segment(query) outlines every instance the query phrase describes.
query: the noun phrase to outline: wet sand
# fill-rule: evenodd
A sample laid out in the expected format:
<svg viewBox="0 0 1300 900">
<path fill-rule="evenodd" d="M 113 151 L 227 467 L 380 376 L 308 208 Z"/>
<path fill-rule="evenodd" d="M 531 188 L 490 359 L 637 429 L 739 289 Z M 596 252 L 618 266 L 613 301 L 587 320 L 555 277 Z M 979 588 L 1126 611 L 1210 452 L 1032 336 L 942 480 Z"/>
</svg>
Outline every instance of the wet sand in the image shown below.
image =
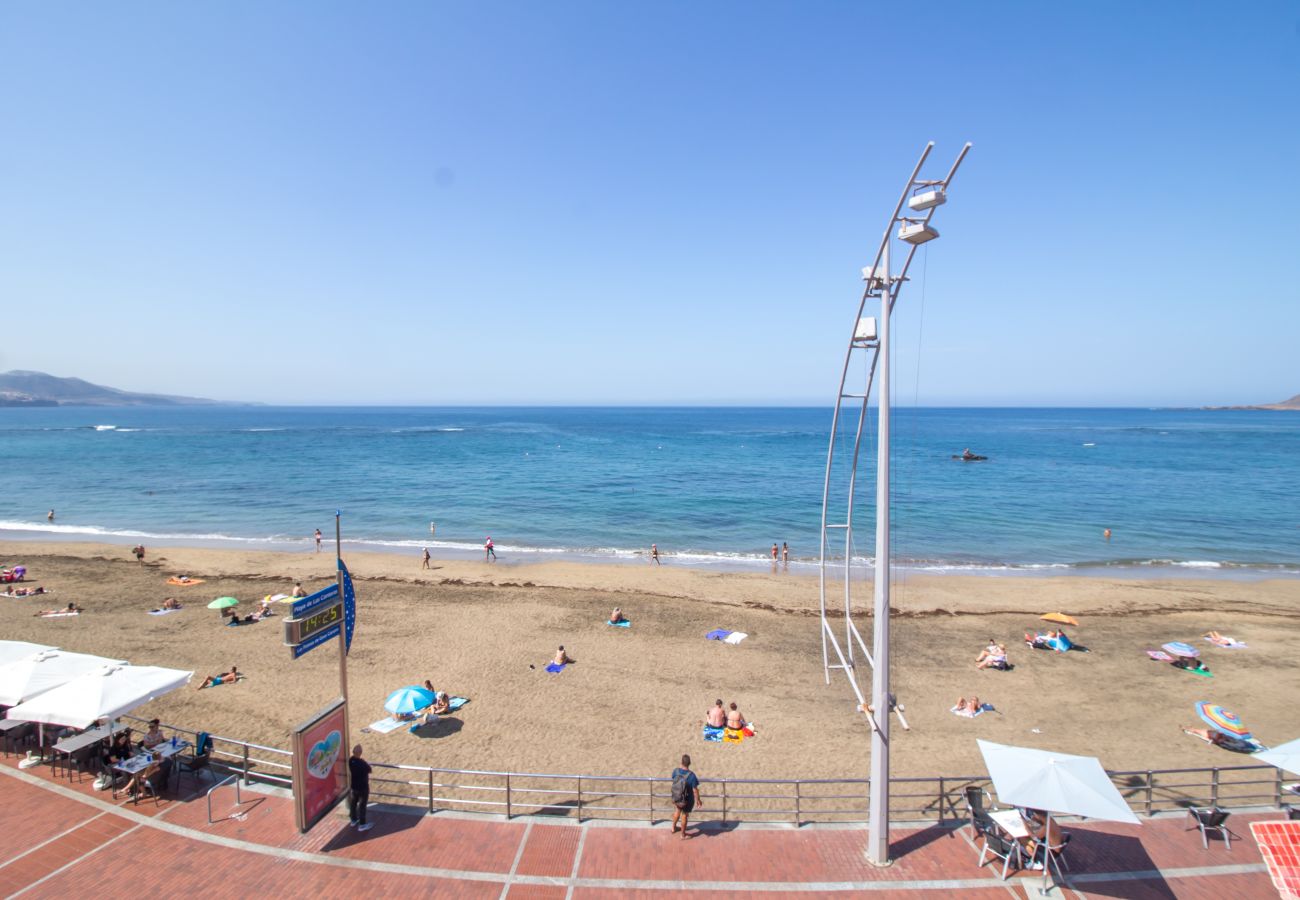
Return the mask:
<svg viewBox="0 0 1300 900">
<path fill-rule="evenodd" d="M 360 612 L 349 665 L 353 733 L 384 716 L 383 701 L 391 690 L 429 678 L 437 688 L 472 698 L 463 710 L 415 733 L 360 734 L 373 760 L 445 767 L 540 772 L 663 775 L 682 752 L 691 752 L 697 772 L 714 778 L 866 777 L 870 731 L 841 672 L 824 683 L 816 578 L 782 572 L 744 574 L 649 566 L 443 561 L 421 571 L 419 558 L 350 553 Z M 1096 755 L 1112 770 L 1243 764 L 1250 760 L 1181 735 L 1179 725 L 1197 725 L 1193 703 L 1205 699 L 1234 709 L 1266 745 L 1298 737 L 1295 697 L 1300 696 L 1300 581 L 1124 580 L 1094 577 L 911 576 L 894 588 L 893 689 L 905 707 L 911 731 L 894 730 L 892 765 L 895 776 L 982 774 L 975 738 Z M 233 594 L 248 612 L 263 595 L 289 591 L 297 578 L 313 591 L 333 580 L 333 555 L 174 548 L 151 550 L 141 566 L 124 546 L 11 542 L 0 545 L 4 560 L 28 565 L 28 586 L 45 585 L 54 596 L 0 600 L 0 636 L 196 671 L 194 684 L 235 664 L 249 677 L 236 685 L 178 691 L 141 710 L 178 725 L 285 748 L 291 728 L 338 693 L 337 656 L 332 644 L 293 662 L 283 642 L 281 617 L 238 628 L 223 627 L 208 601 Z M 700 736 L 704 711 L 717 698 L 737 702 L 759 733 L 739 746 L 705 743 Z M 1026 649 L 1021 634 L 1040 625 L 1037 614 L 1060 610 L 1081 619 L 1069 634 L 1092 651 L 1061 654 Z M 1174 639 L 1200 646 L 1215 677 L 1200 678 L 1148 660 L 1143 651 Z M 976 671 L 973 659 L 991 636 L 1007 642 L 1014 671 Z M 967 720 L 947 712 L 958 696 L 976 694 L 997 710 Z M 1250 649 L 1223 651 L 1199 639 L 1210 628 L 1245 640 Z M 87 610 L 77 618 L 35 619 L 33 612 L 74 601 Z M 745 631 L 750 637 L 737 647 L 703 639 L 714 627 Z M 543 669 L 561 643 L 578 661 L 557 676 Z M 870 642 L 869 585 L 863 585 L 854 619 Z M 170 595 L 182 599 L 185 610 L 161 617 L 144 614 Z M 633 621 L 631 629 L 608 627 L 604 621 L 616 604 Z M 206 580 L 201 586 L 170 587 L 165 578 L 181 572 Z"/>
</svg>

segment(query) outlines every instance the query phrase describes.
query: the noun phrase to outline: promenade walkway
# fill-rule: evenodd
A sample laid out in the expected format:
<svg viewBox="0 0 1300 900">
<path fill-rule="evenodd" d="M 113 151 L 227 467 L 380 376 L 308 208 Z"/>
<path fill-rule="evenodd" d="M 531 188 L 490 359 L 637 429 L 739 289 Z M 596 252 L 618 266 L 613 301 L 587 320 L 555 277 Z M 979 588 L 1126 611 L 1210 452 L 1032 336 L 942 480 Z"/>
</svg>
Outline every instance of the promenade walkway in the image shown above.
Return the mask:
<svg viewBox="0 0 1300 900">
<path fill-rule="evenodd" d="M 0 761 L 0 897 L 132 896 L 243 897 L 272 895 L 286 897 L 426 896 L 544 900 L 621 897 L 667 900 L 677 896 L 807 898 L 857 894 L 876 896 L 994 898 L 1037 896 L 1038 872 L 1000 881 L 994 866 L 976 867 L 978 853 L 967 828 L 933 827 L 895 830 L 892 867 L 876 869 L 864 861 L 865 830 L 855 826 L 721 826 L 703 819 L 700 835 L 685 842 L 670 834 L 667 822 L 655 828 L 616 822 L 486 818 L 449 814 L 425 815 L 407 808 L 371 807 L 372 831 L 359 835 L 339 811 L 304 836 L 295 829 L 291 801 L 283 795 L 246 789 L 238 807 L 233 786 L 221 787 L 213 797 L 214 825 L 207 822 L 206 783 L 183 782 L 179 799 L 132 804 L 92 790 L 90 781 L 56 777 L 45 765 L 20 771 L 11 759 Z M 1231 851 L 1215 840 L 1206 851 L 1185 817 L 1158 818 L 1140 826 L 1074 824 L 1069 887 L 1051 892 L 1058 897 L 1177 898 L 1278 897 L 1249 823 L 1282 818 L 1276 814 L 1234 815 Z"/>
</svg>

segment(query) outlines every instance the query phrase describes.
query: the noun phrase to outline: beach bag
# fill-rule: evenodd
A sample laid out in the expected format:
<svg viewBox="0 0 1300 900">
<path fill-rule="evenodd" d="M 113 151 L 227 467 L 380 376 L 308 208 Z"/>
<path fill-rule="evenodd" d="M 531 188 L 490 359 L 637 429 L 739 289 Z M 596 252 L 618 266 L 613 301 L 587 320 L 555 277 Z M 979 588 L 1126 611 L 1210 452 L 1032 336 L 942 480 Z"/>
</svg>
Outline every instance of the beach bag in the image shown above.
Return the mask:
<svg viewBox="0 0 1300 900">
<path fill-rule="evenodd" d="M 675 805 L 680 808 L 687 804 L 689 795 L 688 779 L 689 771 L 679 768 L 674 771 L 672 778 L 672 787 L 671 789 L 672 799 Z"/>
</svg>

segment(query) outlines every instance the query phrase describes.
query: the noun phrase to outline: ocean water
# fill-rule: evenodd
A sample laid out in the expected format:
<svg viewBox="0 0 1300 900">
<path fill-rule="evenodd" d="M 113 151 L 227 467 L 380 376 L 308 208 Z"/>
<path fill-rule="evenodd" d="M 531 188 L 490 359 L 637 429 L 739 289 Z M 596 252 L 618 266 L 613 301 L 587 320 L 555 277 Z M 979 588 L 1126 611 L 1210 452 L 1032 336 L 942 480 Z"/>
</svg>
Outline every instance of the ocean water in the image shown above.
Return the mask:
<svg viewBox="0 0 1300 900">
<path fill-rule="evenodd" d="M 549 554 L 605 560 L 640 560 L 652 541 L 675 563 L 730 568 L 765 567 L 772 542 L 788 542 L 796 568 L 816 561 L 830 410 L 810 408 L 233 408 L 0 409 L 0 448 L 4 493 L 0 536 L 306 549 L 317 526 L 332 539 L 334 510 L 340 509 L 346 545 L 415 554 L 426 545 L 438 556 L 476 556 L 490 534 L 504 563 Z M 896 562 L 929 571 L 1189 570 L 1300 575 L 1300 413 L 1123 409 L 925 409 L 894 411 L 894 547 Z M 869 561 L 873 551 L 874 446 L 864 446 L 859 480 L 855 555 Z M 976 464 L 950 459 L 967 446 L 991 459 Z"/>
</svg>

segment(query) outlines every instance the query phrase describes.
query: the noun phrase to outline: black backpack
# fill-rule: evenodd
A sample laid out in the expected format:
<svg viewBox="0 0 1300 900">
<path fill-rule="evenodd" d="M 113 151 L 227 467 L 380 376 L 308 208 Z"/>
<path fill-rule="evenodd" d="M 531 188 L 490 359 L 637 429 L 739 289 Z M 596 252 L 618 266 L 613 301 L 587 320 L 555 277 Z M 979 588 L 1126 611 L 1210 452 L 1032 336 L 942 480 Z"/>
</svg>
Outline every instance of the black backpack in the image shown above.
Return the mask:
<svg viewBox="0 0 1300 900">
<path fill-rule="evenodd" d="M 674 771 L 672 778 L 672 790 L 671 788 L 672 799 L 675 805 L 681 806 L 687 803 L 690 795 L 690 790 L 688 786 L 688 782 L 689 770 L 679 768 Z"/>
</svg>

